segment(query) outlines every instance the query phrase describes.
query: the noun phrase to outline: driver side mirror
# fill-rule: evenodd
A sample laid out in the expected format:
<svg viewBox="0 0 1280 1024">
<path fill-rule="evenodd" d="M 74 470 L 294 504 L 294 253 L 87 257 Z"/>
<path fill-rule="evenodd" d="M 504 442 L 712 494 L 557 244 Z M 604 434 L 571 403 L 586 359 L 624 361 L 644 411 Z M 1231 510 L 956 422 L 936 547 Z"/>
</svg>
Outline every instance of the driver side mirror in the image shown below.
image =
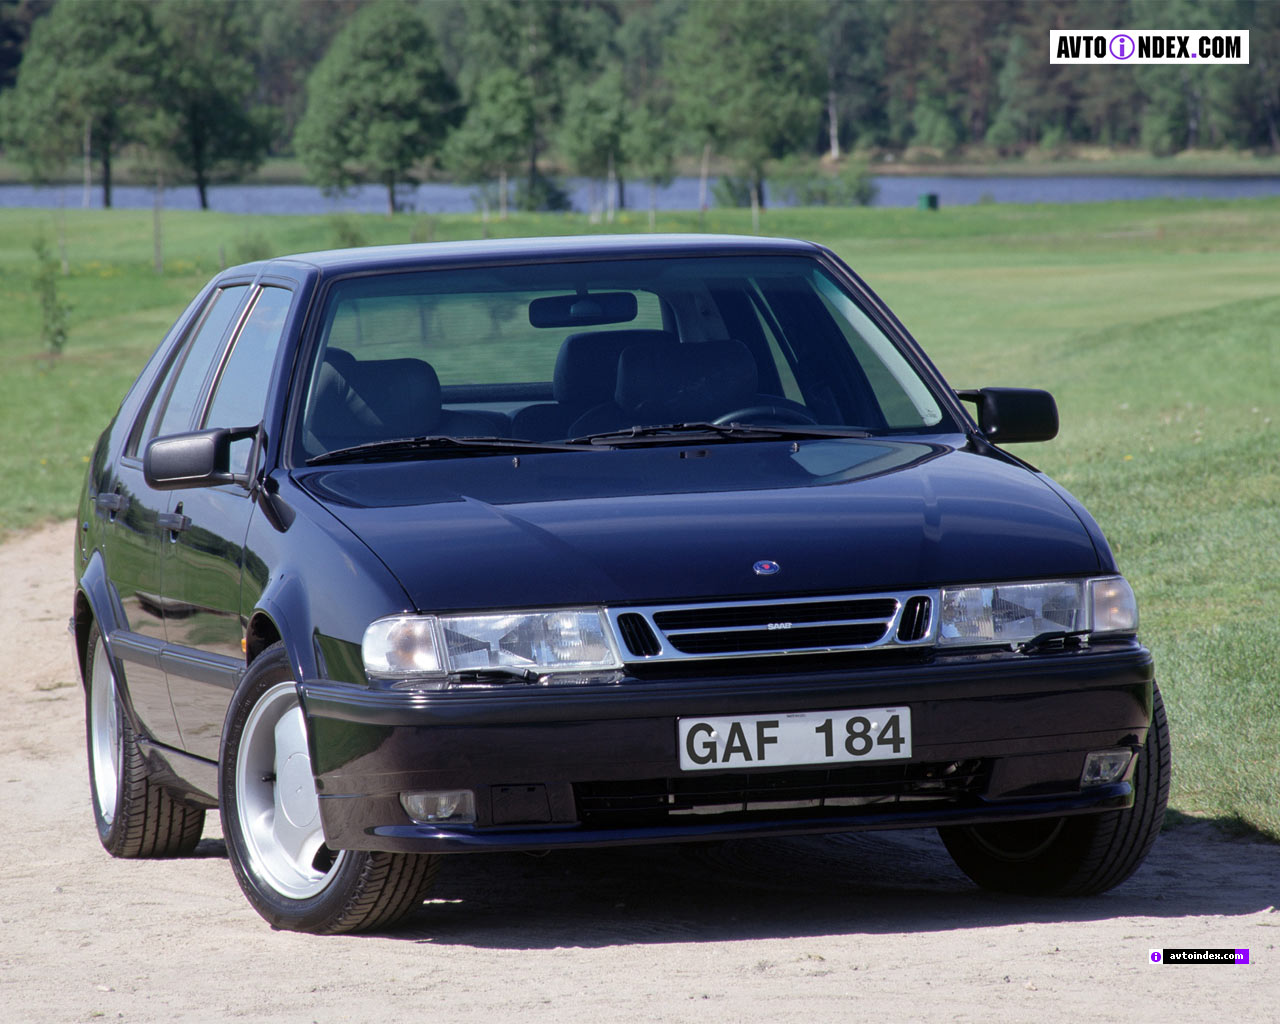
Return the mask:
<svg viewBox="0 0 1280 1024">
<path fill-rule="evenodd" d="M 230 470 L 231 444 L 236 441 L 256 437 L 259 427 L 245 428 L 219 428 L 155 438 L 146 447 L 143 462 L 144 477 L 148 485 L 158 491 L 236 483 L 247 486 L 249 481 L 248 474 L 233 474 Z"/>
<path fill-rule="evenodd" d="M 989 441 L 998 445 L 1010 443 L 1048 441 L 1058 434 L 1059 420 L 1056 402 L 1049 392 L 1037 389 L 989 387 L 975 390 L 959 390 L 955 393 L 962 399 L 977 404 L 977 419 L 979 426 Z"/>
</svg>

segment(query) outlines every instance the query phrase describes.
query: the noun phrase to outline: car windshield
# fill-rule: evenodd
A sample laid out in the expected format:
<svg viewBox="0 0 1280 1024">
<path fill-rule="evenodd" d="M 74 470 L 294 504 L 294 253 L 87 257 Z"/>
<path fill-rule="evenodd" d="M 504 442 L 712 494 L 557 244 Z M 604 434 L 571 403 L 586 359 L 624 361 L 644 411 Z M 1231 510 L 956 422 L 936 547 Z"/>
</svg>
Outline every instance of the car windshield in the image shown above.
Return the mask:
<svg viewBox="0 0 1280 1024">
<path fill-rule="evenodd" d="M 302 415 L 299 454 L 306 460 L 358 446 L 368 458 L 378 442 L 444 436 L 543 442 L 598 439 L 640 427 L 631 442 L 663 444 L 686 433 L 643 429 L 697 423 L 712 440 L 723 441 L 831 434 L 927 432 L 950 428 L 940 401 L 896 345 L 819 260 L 771 255 L 645 258 L 438 270 L 354 277 L 337 281 L 327 291 Z M 801 431 L 722 430 L 727 424 L 800 427 Z M 435 444 L 417 447 L 424 458 L 443 449 Z M 403 456 L 405 446 L 387 446 Z"/>
</svg>

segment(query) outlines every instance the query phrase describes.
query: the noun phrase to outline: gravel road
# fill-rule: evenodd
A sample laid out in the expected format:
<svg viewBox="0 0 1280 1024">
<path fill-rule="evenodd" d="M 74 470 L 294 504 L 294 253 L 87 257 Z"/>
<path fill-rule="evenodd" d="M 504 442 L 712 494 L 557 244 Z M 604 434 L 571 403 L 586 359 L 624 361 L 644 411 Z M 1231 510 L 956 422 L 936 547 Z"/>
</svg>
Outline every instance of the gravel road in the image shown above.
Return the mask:
<svg viewBox="0 0 1280 1024">
<path fill-rule="evenodd" d="M 0 548 L 0 624 L 12 656 L 0 683 L 0 1016 L 6 1022 L 374 1021 L 719 1022 L 1065 1022 L 1277 1021 L 1280 1012 L 1280 846 L 1225 838 L 1208 823 L 1191 821 L 1166 832 L 1135 878 L 1103 897 L 1059 901 L 992 896 L 976 889 L 955 869 L 932 831 L 532 855 L 491 854 L 449 860 L 422 915 L 396 934 L 324 938 L 272 931 L 248 906 L 233 880 L 215 814 L 193 858 L 164 861 L 114 861 L 99 847 L 91 816 L 83 746 L 83 703 L 66 630 L 71 591 L 71 524 L 11 536 Z M 1233 968 L 1150 966 L 1151 948 L 1249 948 L 1251 963 Z"/>
</svg>

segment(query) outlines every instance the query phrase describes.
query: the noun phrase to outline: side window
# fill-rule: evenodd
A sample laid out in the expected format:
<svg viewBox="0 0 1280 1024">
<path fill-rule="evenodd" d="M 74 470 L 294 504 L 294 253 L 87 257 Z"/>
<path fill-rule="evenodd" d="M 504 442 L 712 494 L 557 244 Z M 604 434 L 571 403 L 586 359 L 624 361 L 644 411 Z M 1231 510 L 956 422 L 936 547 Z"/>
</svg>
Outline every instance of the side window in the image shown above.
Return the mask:
<svg viewBox="0 0 1280 1024">
<path fill-rule="evenodd" d="M 248 285 L 238 285 L 223 289 L 214 297 L 205 316 L 166 376 L 167 395 L 162 387 L 158 392 L 139 438 L 144 441 L 152 437 L 183 432 L 189 428 L 201 388 Z"/>
<path fill-rule="evenodd" d="M 157 376 L 141 413 L 135 424 L 127 445 L 126 455 L 137 456 L 144 443 L 156 434 L 157 423 L 166 405 L 165 398 L 173 383 L 175 374 L 183 365 L 188 351 L 195 343 L 193 339 L 207 329 L 213 341 L 220 339 L 227 327 L 247 286 L 240 285 L 220 290 L 212 295 L 206 303 L 202 314 L 188 331 L 185 339 L 178 347 L 166 366 Z"/>
<path fill-rule="evenodd" d="M 204 427 L 245 427 L 257 425 L 262 419 L 271 373 L 286 318 L 294 293 L 279 287 L 264 287 L 257 296 L 218 379 L 204 423 Z M 231 455 L 231 471 L 237 473 L 245 472 L 253 442 L 246 440 L 233 444 Z"/>
</svg>

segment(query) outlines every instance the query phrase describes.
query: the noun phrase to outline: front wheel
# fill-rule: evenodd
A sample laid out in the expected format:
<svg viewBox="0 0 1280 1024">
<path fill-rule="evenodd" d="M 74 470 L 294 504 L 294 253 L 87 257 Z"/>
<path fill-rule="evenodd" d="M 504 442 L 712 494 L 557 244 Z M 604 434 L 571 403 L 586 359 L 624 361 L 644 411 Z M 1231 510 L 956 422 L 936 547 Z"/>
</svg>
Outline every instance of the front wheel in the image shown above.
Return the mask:
<svg viewBox="0 0 1280 1024">
<path fill-rule="evenodd" d="M 1131 808 L 1097 814 L 974 826 L 939 828 L 939 834 L 956 864 L 974 881 L 986 889 L 1030 895 L 1091 895 L 1105 892 L 1127 879 L 1141 865 L 1161 828 L 1169 791 L 1171 763 L 1168 725 L 1159 689 L 1153 685 L 1152 720 L 1133 775 L 1134 803 Z"/>
<path fill-rule="evenodd" d="M 389 927 L 420 906 L 438 868 L 438 859 L 430 856 L 330 849 L 325 843 L 307 741 L 306 724 L 286 652 L 280 643 L 266 650 L 251 665 L 232 700 L 224 733 L 219 773 L 221 817 L 230 860 L 238 882 L 254 909 L 275 928 L 329 934 Z"/>
</svg>

